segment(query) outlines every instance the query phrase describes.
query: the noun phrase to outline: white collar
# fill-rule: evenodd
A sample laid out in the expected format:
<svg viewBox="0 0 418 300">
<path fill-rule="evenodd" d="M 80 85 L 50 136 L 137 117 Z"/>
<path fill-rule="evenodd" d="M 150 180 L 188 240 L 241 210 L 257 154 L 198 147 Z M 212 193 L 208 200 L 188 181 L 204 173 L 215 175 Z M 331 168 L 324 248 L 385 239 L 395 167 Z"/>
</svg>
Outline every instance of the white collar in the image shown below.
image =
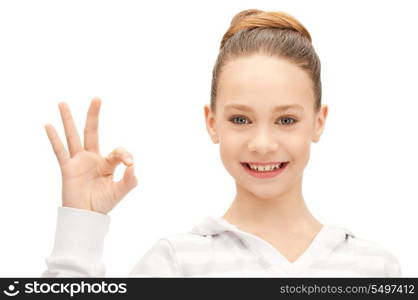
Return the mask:
<svg viewBox="0 0 418 300">
<path fill-rule="evenodd" d="M 238 237 L 258 256 L 273 268 L 277 266 L 284 270 L 290 274 L 296 274 L 302 272 L 305 268 L 316 260 L 327 255 L 335 249 L 339 245 L 347 240 L 349 236 L 354 237 L 355 235 L 348 229 L 332 224 L 324 224 L 320 231 L 315 237 L 307 249 L 296 261 L 292 262 L 288 261 L 278 250 L 265 240 L 253 234 L 241 230 L 221 217 L 208 216 L 199 224 L 192 229 L 192 233 L 198 234 L 203 236 L 220 234 L 227 231 L 234 233 Z"/>
</svg>

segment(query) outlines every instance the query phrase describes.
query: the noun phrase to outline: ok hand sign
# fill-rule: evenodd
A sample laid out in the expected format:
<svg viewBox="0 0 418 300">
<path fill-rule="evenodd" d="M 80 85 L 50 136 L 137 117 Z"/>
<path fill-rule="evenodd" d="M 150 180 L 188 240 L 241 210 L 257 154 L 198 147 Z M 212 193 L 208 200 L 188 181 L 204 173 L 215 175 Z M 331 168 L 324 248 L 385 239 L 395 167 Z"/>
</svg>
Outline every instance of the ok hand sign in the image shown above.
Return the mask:
<svg viewBox="0 0 418 300">
<path fill-rule="evenodd" d="M 83 209 L 106 214 L 132 189 L 137 185 L 137 179 L 134 174 L 133 158 L 131 154 L 123 148 L 119 147 L 114 150 L 106 157 L 102 157 L 99 151 L 98 130 L 99 113 L 101 102 L 100 98 L 93 98 L 88 111 L 87 116 L 84 133 L 84 148 L 82 145 L 68 105 L 63 102 L 58 104 L 65 132 L 69 153 L 59 138 L 55 129 L 51 124 L 46 124 L 45 129 L 59 163 L 61 169 L 62 179 L 62 206 Z M 117 182 L 113 182 L 113 174 L 117 165 L 123 162 L 127 167 L 121 180 Z"/>
</svg>

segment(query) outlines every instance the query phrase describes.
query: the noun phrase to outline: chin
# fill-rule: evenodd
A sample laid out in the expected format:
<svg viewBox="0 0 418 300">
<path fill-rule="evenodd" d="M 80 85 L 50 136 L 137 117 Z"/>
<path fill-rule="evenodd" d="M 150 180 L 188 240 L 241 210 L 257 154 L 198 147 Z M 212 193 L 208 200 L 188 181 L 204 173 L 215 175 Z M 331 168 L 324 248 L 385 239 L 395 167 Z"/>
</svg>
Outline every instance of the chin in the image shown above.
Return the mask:
<svg viewBox="0 0 418 300">
<path fill-rule="evenodd" d="M 250 194 L 259 199 L 268 201 L 278 199 L 283 193 L 287 191 L 284 187 L 279 184 L 274 185 L 254 184 L 248 184 L 246 185 L 244 184 L 240 186 Z"/>
</svg>

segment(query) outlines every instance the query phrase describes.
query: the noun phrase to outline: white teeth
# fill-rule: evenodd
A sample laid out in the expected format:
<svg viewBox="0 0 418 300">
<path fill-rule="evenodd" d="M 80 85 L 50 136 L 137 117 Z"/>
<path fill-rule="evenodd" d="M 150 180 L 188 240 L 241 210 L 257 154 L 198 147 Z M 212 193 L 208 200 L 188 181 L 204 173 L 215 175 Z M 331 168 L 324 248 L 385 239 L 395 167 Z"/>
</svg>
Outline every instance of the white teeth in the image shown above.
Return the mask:
<svg viewBox="0 0 418 300">
<path fill-rule="evenodd" d="M 247 164 L 249 165 L 251 169 L 259 171 L 269 171 L 279 168 L 280 164 L 270 165 L 262 166 Z"/>
</svg>

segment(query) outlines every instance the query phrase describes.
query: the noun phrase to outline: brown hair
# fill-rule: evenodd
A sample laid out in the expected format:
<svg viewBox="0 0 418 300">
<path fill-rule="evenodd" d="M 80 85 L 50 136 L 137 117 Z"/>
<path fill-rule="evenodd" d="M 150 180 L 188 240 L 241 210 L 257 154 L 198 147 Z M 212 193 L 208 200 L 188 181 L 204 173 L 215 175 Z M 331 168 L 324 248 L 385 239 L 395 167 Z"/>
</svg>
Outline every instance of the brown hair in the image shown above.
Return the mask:
<svg viewBox="0 0 418 300">
<path fill-rule="evenodd" d="M 223 66 L 228 62 L 239 57 L 259 53 L 286 59 L 295 64 L 307 72 L 312 81 L 315 100 L 314 108 L 317 113 L 321 106 L 321 97 L 320 60 L 313 47 L 311 37 L 307 29 L 297 20 L 292 16 L 283 12 L 266 12 L 256 9 L 248 9 L 240 12 L 233 17 L 229 28 L 223 37 L 220 46 L 220 50 L 213 70 L 210 105 L 212 111 L 216 114 L 216 101 L 218 81 Z"/>
</svg>

